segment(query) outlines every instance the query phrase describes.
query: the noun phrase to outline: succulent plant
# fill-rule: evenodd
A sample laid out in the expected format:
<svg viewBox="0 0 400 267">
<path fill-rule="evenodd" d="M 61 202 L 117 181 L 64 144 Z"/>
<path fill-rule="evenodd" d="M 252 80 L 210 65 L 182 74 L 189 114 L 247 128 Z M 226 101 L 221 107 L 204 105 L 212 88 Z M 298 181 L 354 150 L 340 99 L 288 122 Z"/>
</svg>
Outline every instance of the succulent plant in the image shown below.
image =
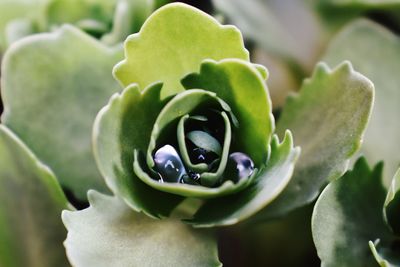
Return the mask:
<svg viewBox="0 0 400 267">
<path fill-rule="evenodd" d="M 24 212 L 28 215 L 56 224 L 44 239 L 28 236 L 44 247 L 54 243 L 60 245 L 59 240 L 64 233 L 58 214 L 63 208 L 62 219 L 68 231 L 65 245 L 69 262 L 75 266 L 173 265 L 178 266 L 219 265 L 216 240 L 212 229 L 196 229 L 232 225 L 251 217 L 262 220 L 283 215 L 314 200 L 323 185 L 343 174 L 351 156 L 358 150 L 371 111 L 374 94 L 373 84 L 346 62 L 333 69 L 322 63 L 317 65 L 311 78 L 305 80 L 299 94 L 288 99 L 276 126 L 266 81 L 269 74 L 265 67 L 251 63 L 240 32 L 233 26 L 224 26 L 207 14 L 185 4 L 175 3 L 160 8 L 148 18 L 139 32 L 128 37 L 125 43 L 125 60 L 119 46 L 109 47 L 72 26 L 63 26 L 52 33 L 37 35 L 18 41 L 6 51 L 3 62 L 2 91 L 5 108 L 0 129 L 0 165 L 1 199 L 8 204 L 16 193 L 24 199 L 35 200 L 35 207 Z M 24 229 L 11 207 L 0 211 L 1 229 Z M 84 201 L 88 189 L 89 208 L 76 211 L 69 205 L 56 179 L 71 194 Z M 68 264 L 59 246 L 43 260 L 49 266 Z M 0 256 L 0 263 L 19 264 L 14 258 Z M 21 186 L 20 175 L 33 178 Z M 111 68 L 119 60 L 112 73 L 124 90 L 112 79 Z M 42 220 L 34 220 L 33 227 L 40 227 Z M 4 236 L 9 238 L 8 232 L 0 232 Z M 46 211 L 41 205 L 52 207 Z"/>
</svg>

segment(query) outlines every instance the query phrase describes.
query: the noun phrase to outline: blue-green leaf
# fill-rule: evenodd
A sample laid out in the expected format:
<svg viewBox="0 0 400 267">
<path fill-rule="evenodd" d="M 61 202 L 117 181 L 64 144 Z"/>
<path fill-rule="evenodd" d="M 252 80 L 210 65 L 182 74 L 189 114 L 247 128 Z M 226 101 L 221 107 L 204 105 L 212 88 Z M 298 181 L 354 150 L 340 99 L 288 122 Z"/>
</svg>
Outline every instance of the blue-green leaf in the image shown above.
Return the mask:
<svg viewBox="0 0 400 267">
<path fill-rule="evenodd" d="M 88 197 L 91 206 L 85 210 L 72 212 L 68 211 L 63 212 L 62 219 L 68 230 L 68 234 L 65 244 L 68 257 L 72 264 L 77 267 L 94 266 L 98 267 L 121 266 L 221 266 L 218 257 L 216 241 L 211 232 L 192 228 L 175 219 L 155 220 L 134 211 L 117 197 L 112 197 L 100 194 L 94 191 L 90 191 Z"/>
</svg>

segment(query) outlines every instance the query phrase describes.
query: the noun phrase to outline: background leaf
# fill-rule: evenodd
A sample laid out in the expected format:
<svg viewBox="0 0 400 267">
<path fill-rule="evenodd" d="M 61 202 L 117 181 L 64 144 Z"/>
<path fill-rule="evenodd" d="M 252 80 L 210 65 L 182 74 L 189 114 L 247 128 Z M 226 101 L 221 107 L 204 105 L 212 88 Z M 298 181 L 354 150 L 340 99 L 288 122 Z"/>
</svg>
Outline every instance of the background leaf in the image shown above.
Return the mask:
<svg viewBox="0 0 400 267">
<path fill-rule="evenodd" d="M 99 25 L 102 30 L 97 33 L 102 34 L 108 31 L 111 24 L 112 23 L 113 13 L 117 0 L 49 0 L 46 9 L 46 26 L 50 29 L 66 23 L 75 24 L 75 26 L 84 25 L 84 22 L 92 21 L 92 24 Z"/>
<path fill-rule="evenodd" d="M 389 233 L 382 219 L 382 209 L 386 194 L 381 182 L 382 168 L 382 164 L 376 166 L 374 170 L 370 170 L 364 158 L 362 158 L 355 165 L 353 170 L 347 173 L 342 177 L 333 182 L 324 189 L 315 206 L 312 221 L 312 228 L 314 241 L 317 248 L 318 254 L 322 261 L 322 266 L 361 267 L 378 266 L 369 249 L 368 242 L 380 238 L 387 238 Z"/>
<path fill-rule="evenodd" d="M 10 128 L 31 148 L 38 158 L 50 166 L 60 180 L 61 184 L 69 188 L 80 198 L 85 198 L 87 189 L 94 188 L 105 191 L 105 184 L 96 167 L 91 148 L 91 134 L 93 122 L 98 111 L 104 105 L 111 94 L 119 90 L 119 86 L 110 75 L 113 65 L 122 57 L 120 48 L 109 49 L 103 46 L 97 41 L 84 33 L 70 26 L 65 26 L 53 33 L 37 35 L 26 39 L 9 49 L 3 60 L 2 87 L 2 94 L 4 102 L 4 112 L 1 120 Z"/>
<path fill-rule="evenodd" d="M 279 216 L 296 208 L 311 202 L 318 196 L 322 186 L 330 180 L 340 177 L 347 167 L 348 160 L 358 149 L 372 109 L 374 90 L 373 85 L 369 80 L 359 73 L 354 71 L 350 63 L 346 62 L 331 70 L 323 63 L 318 65 L 310 79 L 305 80 L 299 94 L 288 99 L 277 125 L 277 133 L 282 137 L 286 128 L 293 132 L 295 144 L 301 147 L 302 151 L 297 164 L 292 178 L 289 184 L 282 193 L 265 211 L 261 216 L 272 217 Z"/>
<path fill-rule="evenodd" d="M 68 208 L 68 203 L 56 179 L 52 173 L 45 165 L 41 164 L 28 148 L 6 127 L 0 125 L 0 244 L 0 265 L 10 267 L 30 266 L 37 267 L 69 266 L 62 243 L 66 235 L 60 216 L 62 210 Z"/>
<path fill-rule="evenodd" d="M 102 36 L 101 40 L 108 44 L 116 44 L 124 41 L 129 34 L 135 33 L 139 31 L 144 22 L 147 18 L 154 10 L 162 5 L 166 4 L 168 0 L 157 1 L 151 0 L 118 0 L 116 4 L 114 13 L 114 17 L 111 32 Z"/>
<path fill-rule="evenodd" d="M 322 50 L 327 40 L 328 34 L 318 15 L 316 7 L 316 1 L 278 0 L 249 0 L 245 1 L 237 0 L 213 0 L 216 10 L 227 16 L 227 20 L 237 26 L 241 31 L 246 39 L 250 41 L 250 46 L 256 48 L 252 52 L 252 61 L 266 65 L 271 74 L 267 82 L 275 109 L 284 105 L 285 99 L 289 92 L 297 91 L 304 76 L 310 73 Z"/>
<path fill-rule="evenodd" d="M 399 91 L 400 78 L 397 70 L 400 70 L 400 38 L 396 36 L 375 23 L 364 20 L 360 20 L 349 25 L 333 40 L 324 57 L 324 60 L 331 64 L 336 64 L 344 59 L 351 61 L 355 68 L 364 74 L 372 80 L 376 89 L 376 94 L 374 106 L 370 122 L 365 134 L 362 150 L 363 154 L 372 162 L 377 162 L 384 159 L 385 165 L 385 173 L 386 183 L 389 184 L 390 178 L 400 165 L 400 156 L 398 152 L 400 149 L 400 144 L 398 141 L 400 134 L 400 120 L 397 118 L 400 113 L 400 89 Z"/>
<path fill-rule="evenodd" d="M 6 28 L 8 24 L 12 21 L 16 19 L 24 18 L 29 19 L 38 19 L 44 17 L 46 3 L 50 0 L 33 0 L 29 1 L 25 0 L 0 0 L 0 54 L 4 51 L 9 44 L 6 35 Z"/>
<path fill-rule="evenodd" d="M 400 2 L 399 0 L 360 0 L 356 1 L 350 0 L 324 0 L 325 5 L 326 4 L 330 4 L 333 6 L 341 7 L 354 8 L 361 8 L 359 9 L 368 8 L 374 8 L 372 7 L 379 8 L 389 8 L 395 6 L 399 6 Z"/>
<path fill-rule="evenodd" d="M 69 231 L 65 244 L 68 256 L 72 264 L 77 267 L 84 266 L 184 266 L 222 266 L 218 260 L 216 243 L 210 232 L 202 230 L 196 230 L 175 219 L 155 220 L 132 210 L 116 197 L 110 197 L 91 191 L 88 196 L 91 206 L 85 210 L 73 212 L 65 211 L 63 215 L 63 221 Z"/>
<path fill-rule="evenodd" d="M 224 13 L 242 31 L 245 37 L 256 42 L 262 49 L 278 56 L 292 63 L 296 63 L 306 68 L 311 68 L 310 64 L 314 63 L 317 59 L 320 43 L 321 26 L 316 13 L 313 9 L 313 3 L 310 1 L 298 1 L 288 0 L 284 1 L 268 0 L 251 0 L 247 1 L 233 0 L 214 0 L 213 2 L 218 10 Z M 291 18 L 295 13 L 296 19 Z"/>
<path fill-rule="evenodd" d="M 322 0 L 318 1 L 276 0 L 250 0 L 246 1 L 236 0 L 212 0 L 216 10 L 227 16 L 227 20 L 235 25 L 240 29 L 252 48 L 252 61 L 266 65 L 271 73 L 271 78 L 267 81 L 275 109 L 282 106 L 288 93 L 299 89 L 302 79 L 309 75 L 317 61 L 321 59 L 321 56 L 332 38 L 344 25 L 359 17 L 369 17 L 378 21 L 397 31 L 400 29 L 400 0 Z"/>
</svg>

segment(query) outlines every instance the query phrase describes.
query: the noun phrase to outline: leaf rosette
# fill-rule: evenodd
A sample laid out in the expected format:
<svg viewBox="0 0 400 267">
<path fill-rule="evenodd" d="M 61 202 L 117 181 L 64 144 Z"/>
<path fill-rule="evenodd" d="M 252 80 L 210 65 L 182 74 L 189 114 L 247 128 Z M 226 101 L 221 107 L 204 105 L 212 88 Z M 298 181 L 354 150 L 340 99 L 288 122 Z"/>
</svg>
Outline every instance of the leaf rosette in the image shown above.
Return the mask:
<svg viewBox="0 0 400 267">
<path fill-rule="evenodd" d="M 287 131 L 281 143 L 273 133 L 275 128 L 271 105 L 265 81 L 268 74 L 264 67 L 250 63 L 240 32 L 234 26 L 223 26 L 207 14 L 184 4 L 170 4 L 158 10 L 149 17 L 138 34 L 131 35 L 125 43 L 125 59 L 114 67 L 114 76 L 125 88 L 122 93 L 114 95 L 97 116 L 94 127 L 94 148 L 97 164 L 111 190 L 125 201 L 132 209 L 143 212 L 152 217 L 166 217 L 187 198 L 200 199 L 201 206 L 188 221 L 196 226 L 229 225 L 249 217 L 270 203 L 285 187 L 292 176 L 294 165 L 299 153 L 299 148 L 294 148 L 291 132 Z"/>
</svg>

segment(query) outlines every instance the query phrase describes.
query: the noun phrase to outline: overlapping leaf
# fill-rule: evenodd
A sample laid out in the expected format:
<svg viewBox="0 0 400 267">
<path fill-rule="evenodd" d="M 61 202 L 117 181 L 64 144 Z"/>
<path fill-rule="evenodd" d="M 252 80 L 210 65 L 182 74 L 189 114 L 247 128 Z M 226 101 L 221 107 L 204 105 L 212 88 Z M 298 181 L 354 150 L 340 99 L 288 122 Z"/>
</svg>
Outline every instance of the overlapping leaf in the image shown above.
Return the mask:
<svg viewBox="0 0 400 267">
<path fill-rule="evenodd" d="M 1 0 L 0 3 L 0 54 L 4 51 L 8 45 L 7 30 L 8 24 L 17 19 L 36 19 L 44 17 L 45 10 L 45 6 L 48 0 L 37 0 L 33 1 L 19 0 Z"/>
<path fill-rule="evenodd" d="M 186 89 L 195 88 L 201 88 L 215 93 L 229 105 L 232 110 L 233 114 L 237 117 L 239 124 L 237 129 L 235 129 L 236 139 L 232 149 L 236 150 L 249 154 L 258 167 L 266 162 L 268 155 L 268 146 L 275 128 L 274 119 L 272 115 L 272 109 L 270 100 L 266 86 L 264 81 L 251 64 L 240 60 L 231 59 L 227 59 L 217 62 L 207 60 L 202 63 L 200 68 L 200 72 L 189 75 L 183 79 L 182 83 Z"/>
<path fill-rule="evenodd" d="M 364 158 L 360 159 L 355 165 L 353 170 L 347 173 L 342 177 L 328 185 L 322 193 L 315 206 L 312 221 L 313 236 L 316 247 L 323 266 L 364 267 L 373 266 L 377 265 L 368 245 L 368 241 L 380 238 L 387 239 L 389 235 L 382 218 L 382 209 L 386 194 L 381 182 L 382 168 L 382 163 L 373 169 L 375 170 L 370 170 Z"/>
<path fill-rule="evenodd" d="M 400 92 L 399 88 L 400 80 L 397 69 L 400 69 L 400 38 L 396 36 L 375 23 L 364 20 L 360 20 L 349 25 L 333 40 L 324 57 L 327 62 L 331 64 L 336 64 L 345 59 L 351 61 L 355 68 L 371 79 L 374 83 L 376 90 L 376 97 L 373 111 L 369 125 L 366 131 L 362 151 L 371 162 L 377 162 L 384 159 L 385 165 L 385 178 L 389 179 L 397 169 L 400 163 L 400 156 L 398 152 L 400 149 L 400 144 L 398 141 L 400 134 L 400 120 L 397 118 L 400 113 Z M 387 185 L 390 180 L 386 180 Z"/>
<path fill-rule="evenodd" d="M 53 173 L 35 157 L 29 149 L 6 127 L 0 125 L 0 247 L 0 265 L 10 267 L 29 266 L 40 267 L 69 266 L 62 243 L 66 236 L 66 232 L 61 221 L 61 211 L 69 207 L 66 199 Z"/>
<path fill-rule="evenodd" d="M 183 91 L 183 87 L 180 83 L 181 78 L 190 73 L 199 71 L 201 62 L 205 59 L 220 60 L 226 58 L 236 58 L 248 60 L 248 53 L 244 46 L 240 32 L 234 26 L 222 26 L 212 17 L 190 6 L 177 3 L 160 8 L 149 17 L 138 34 L 131 35 L 125 42 L 125 55 L 126 59 L 117 65 L 114 70 L 114 75 L 124 87 L 136 82 L 142 89 L 155 82 L 164 82 L 162 98 Z"/>
<path fill-rule="evenodd" d="M 96 114 L 105 103 L 111 94 L 118 91 L 119 87 L 110 74 L 112 67 L 122 56 L 119 48 L 112 49 L 105 47 L 100 43 L 79 30 L 70 26 L 65 26 L 51 34 L 42 34 L 28 38 L 9 49 L 4 59 L 2 71 L 2 95 L 4 102 L 4 113 L 1 120 L 18 135 L 34 152 L 40 159 L 51 167 L 59 179 L 62 185 L 68 187 L 80 198 L 85 198 L 87 189 L 94 188 L 105 190 L 104 182 L 97 170 L 92 154 L 91 143 L 91 134 L 93 122 Z"/>
<path fill-rule="evenodd" d="M 128 205 L 138 212 L 142 211 L 149 215 L 156 217 L 168 216 L 173 209 L 182 201 L 181 197 L 155 190 L 144 183 L 136 176 L 133 170 L 134 154 L 135 149 L 145 152 L 150 141 L 151 132 L 155 121 L 164 104 L 160 99 L 160 92 L 163 84 L 156 84 L 148 88 L 141 93 L 137 85 L 133 85 L 125 89 L 123 93 L 114 95 L 107 106 L 102 109 L 97 118 L 93 129 L 94 150 L 98 166 L 111 190 L 117 195 L 124 199 Z"/>
<path fill-rule="evenodd" d="M 67 211 L 63 213 L 63 221 L 69 231 L 65 243 L 68 257 L 72 264 L 77 267 L 84 266 L 163 266 L 222 266 L 218 259 L 216 242 L 211 232 L 203 230 L 196 230 L 174 219 L 156 220 L 134 211 L 118 198 L 107 196 L 91 191 L 88 196 L 91 206 L 85 210 L 73 212 Z"/>
<path fill-rule="evenodd" d="M 204 205 L 194 214 L 194 218 L 187 221 L 197 227 L 208 227 L 218 225 L 231 225 L 243 220 L 253 215 L 267 205 L 277 197 L 285 187 L 292 176 L 294 166 L 301 149 L 293 147 L 293 140 L 290 132 L 287 132 L 281 144 L 276 136 L 272 139 L 271 146 L 271 157 L 267 163 L 266 167 L 259 172 L 252 183 L 244 190 L 231 196 L 217 198 L 208 202 Z"/>
<path fill-rule="evenodd" d="M 282 136 L 286 129 L 292 130 L 295 140 L 295 144 L 300 146 L 302 151 L 292 179 L 289 184 L 279 197 L 264 211 L 263 216 L 270 217 L 278 216 L 314 200 L 318 195 L 322 186 L 329 181 L 339 177 L 346 169 L 348 160 L 358 149 L 371 112 L 374 95 L 373 85 L 366 77 L 355 71 L 349 63 L 345 62 L 332 70 L 325 64 L 319 64 L 316 68 L 312 77 L 304 82 L 299 94 L 288 99 L 277 125 L 277 132 Z"/>
</svg>

